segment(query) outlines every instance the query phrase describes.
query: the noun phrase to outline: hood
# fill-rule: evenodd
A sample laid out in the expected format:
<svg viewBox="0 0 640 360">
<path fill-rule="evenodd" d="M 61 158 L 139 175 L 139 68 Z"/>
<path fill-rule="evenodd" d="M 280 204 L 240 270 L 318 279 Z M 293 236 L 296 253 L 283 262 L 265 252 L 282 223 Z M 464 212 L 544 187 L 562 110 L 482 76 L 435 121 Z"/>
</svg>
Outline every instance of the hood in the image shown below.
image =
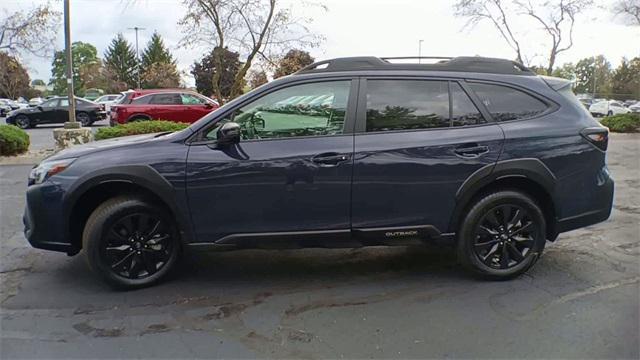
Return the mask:
<svg viewBox="0 0 640 360">
<path fill-rule="evenodd" d="M 128 136 L 111 139 L 94 141 L 86 144 L 74 146 L 56 153 L 45 160 L 55 160 L 69 158 L 75 158 L 89 154 L 111 149 L 124 147 L 134 145 L 138 145 L 154 141 L 163 141 L 173 134 L 169 133 L 152 133 L 154 134 L 149 134 Z"/>
</svg>

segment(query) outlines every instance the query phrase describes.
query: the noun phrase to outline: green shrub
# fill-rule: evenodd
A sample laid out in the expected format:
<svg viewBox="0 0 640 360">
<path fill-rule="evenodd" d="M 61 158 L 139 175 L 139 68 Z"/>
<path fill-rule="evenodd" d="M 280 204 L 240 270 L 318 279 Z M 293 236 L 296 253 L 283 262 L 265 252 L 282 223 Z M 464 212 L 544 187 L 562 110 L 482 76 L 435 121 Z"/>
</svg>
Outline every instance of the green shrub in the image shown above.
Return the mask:
<svg viewBox="0 0 640 360">
<path fill-rule="evenodd" d="M 640 129 L 640 114 L 634 113 L 628 113 L 626 114 L 620 114 L 606 117 L 602 119 L 601 124 L 609 128 L 613 132 L 638 132 Z"/>
<path fill-rule="evenodd" d="M 145 134 L 172 131 L 178 131 L 187 127 L 190 124 L 159 120 L 152 120 L 150 121 L 137 121 L 128 123 L 123 125 L 119 125 L 112 127 L 107 127 L 99 128 L 95 134 L 94 139 L 99 140 L 113 138 L 132 135 Z"/>
<path fill-rule="evenodd" d="M 30 143 L 29 135 L 24 130 L 12 125 L 0 125 L 0 156 L 18 155 L 28 151 Z"/>
</svg>

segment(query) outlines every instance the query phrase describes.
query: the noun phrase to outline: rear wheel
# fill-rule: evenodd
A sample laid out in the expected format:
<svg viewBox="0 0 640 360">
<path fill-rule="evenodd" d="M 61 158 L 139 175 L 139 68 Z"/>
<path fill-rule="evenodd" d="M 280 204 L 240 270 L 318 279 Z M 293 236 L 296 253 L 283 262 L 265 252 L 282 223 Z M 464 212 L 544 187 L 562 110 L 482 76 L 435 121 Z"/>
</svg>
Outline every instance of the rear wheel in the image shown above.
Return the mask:
<svg viewBox="0 0 640 360">
<path fill-rule="evenodd" d="M 496 192 L 483 196 L 473 205 L 465 218 L 459 231 L 458 250 L 459 261 L 467 268 L 478 274 L 495 279 L 509 279 L 520 275 L 528 270 L 537 260 L 542 253 L 546 242 L 545 231 L 545 219 L 539 206 L 526 194 L 516 191 L 505 190 Z"/>
<path fill-rule="evenodd" d="M 158 207 L 137 197 L 123 196 L 108 200 L 97 208 L 88 219 L 83 235 L 83 247 L 86 252 L 90 268 L 111 285 L 123 288 L 135 288 L 148 286 L 162 279 L 173 267 L 179 255 L 180 247 L 176 226 L 170 217 Z"/>
<path fill-rule="evenodd" d="M 613 113 L 610 109 L 607 114 L 607 116 L 612 116 L 613 114 Z"/>
<path fill-rule="evenodd" d="M 16 125 L 17 126 L 22 129 L 26 129 L 32 127 L 30 119 L 26 116 L 24 115 L 20 115 L 18 116 L 17 116 L 15 121 Z"/>
</svg>

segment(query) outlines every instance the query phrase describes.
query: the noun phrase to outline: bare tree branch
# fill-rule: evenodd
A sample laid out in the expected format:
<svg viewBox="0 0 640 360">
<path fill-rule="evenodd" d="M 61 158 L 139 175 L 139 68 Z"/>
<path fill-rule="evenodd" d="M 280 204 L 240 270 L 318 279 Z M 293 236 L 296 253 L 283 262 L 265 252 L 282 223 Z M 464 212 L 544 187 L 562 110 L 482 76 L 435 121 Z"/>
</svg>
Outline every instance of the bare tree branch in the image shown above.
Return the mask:
<svg viewBox="0 0 640 360">
<path fill-rule="evenodd" d="M 33 8 L 28 11 L 20 11 L 10 14 L 5 10 L 5 15 L 0 22 L 0 50 L 4 50 L 16 54 L 28 53 L 42 57 L 50 55 L 53 51 L 58 28 L 60 24 L 61 13 L 51 9 L 49 4 L 45 4 Z"/>
<path fill-rule="evenodd" d="M 640 26 L 640 0 L 618 0 L 613 7 L 613 11 L 614 15 L 622 17 L 626 24 Z"/>
</svg>

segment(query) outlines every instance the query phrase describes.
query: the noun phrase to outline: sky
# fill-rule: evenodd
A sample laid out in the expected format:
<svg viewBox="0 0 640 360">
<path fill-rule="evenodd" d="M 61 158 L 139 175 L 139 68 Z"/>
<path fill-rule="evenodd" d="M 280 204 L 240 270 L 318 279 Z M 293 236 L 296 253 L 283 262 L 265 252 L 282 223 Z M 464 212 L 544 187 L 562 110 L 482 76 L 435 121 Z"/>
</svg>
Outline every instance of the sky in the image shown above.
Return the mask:
<svg viewBox="0 0 640 360">
<path fill-rule="evenodd" d="M 318 60 L 347 56 L 418 56 L 419 40 L 423 40 L 421 55 L 426 56 L 450 56 L 473 55 L 508 58 L 515 58 L 514 54 L 490 23 L 482 23 L 473 28 L 465 28 L 466 20 L 453 16 L 455 0 L 315 0 L 327 6 L 327 10 L 297 0 L 281 0 L 292 6 L 296 15 L 313 19 L 309 27 L 312 32 L 322 35 L 325 39 L 318 48 L 310 49 L 310 53 Z M 135 26 L 146 28 L 138 34 L 141 50 L 154 31 L 158 31 L 176 58 L 179 70 L 188 74 L 193 62 L 201 58 L 208 50 L 203 47 L 186 48 L 177 46 L 183 35 L 176 23 L 186 12 L 181 0 L 71 0 L 71 25 L 72 41 L 90 42 L 97 47 L 100 58 L 113 38 L 120 31 L 131 43 L 135 43 L 135 31 L 128 29 Z M 574 29 L 574 47 L 559 56 L 557 64 L 573 61 L 603 53 L 615 67 L 623 57 L 631 58 L 640 55 L 640 28 L 623 25 L 607 11 L 613 0 L 596 0 L 596 7 L 580 15 Z M 518 35 L 523 38 L 525 56 L 533 66 L 543 63 L 548 49 L 546 38 L 538 25 L 532 22 L 518 21 Z M 50 79 L 52 57 L 47 58 L 23 57 L 32 79 Z M 43 0 L 0 0 L 0 16 L 47 2 Z M 56 49 L 64 49 L 64 33 L 61 25 L 57 39 Z M 62 11 L 62 0 L 49 0 L 52 5 Z M 195 82 L 189 74 L 182 78 L 191 87 Z"/>
</svg>

